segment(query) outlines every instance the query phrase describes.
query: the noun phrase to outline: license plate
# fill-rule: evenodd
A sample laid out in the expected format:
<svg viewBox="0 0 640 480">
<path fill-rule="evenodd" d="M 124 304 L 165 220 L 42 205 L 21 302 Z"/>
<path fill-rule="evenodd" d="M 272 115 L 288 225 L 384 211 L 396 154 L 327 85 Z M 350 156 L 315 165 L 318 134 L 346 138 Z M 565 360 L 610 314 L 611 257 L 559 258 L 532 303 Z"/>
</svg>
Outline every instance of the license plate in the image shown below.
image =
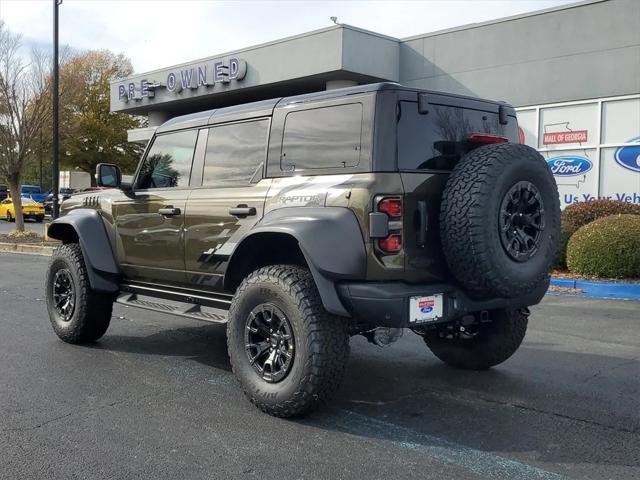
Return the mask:
<svg viewBox="0 0 640 480">
<path fill-rule="evenodd" d="M 417 324 L 435 321 L 443 317 L 443 294 L 435 294 L 437 295 L 414 297 L 410 297 L 410 316 L 409 323 L 413 324 Z"/>
</svg>

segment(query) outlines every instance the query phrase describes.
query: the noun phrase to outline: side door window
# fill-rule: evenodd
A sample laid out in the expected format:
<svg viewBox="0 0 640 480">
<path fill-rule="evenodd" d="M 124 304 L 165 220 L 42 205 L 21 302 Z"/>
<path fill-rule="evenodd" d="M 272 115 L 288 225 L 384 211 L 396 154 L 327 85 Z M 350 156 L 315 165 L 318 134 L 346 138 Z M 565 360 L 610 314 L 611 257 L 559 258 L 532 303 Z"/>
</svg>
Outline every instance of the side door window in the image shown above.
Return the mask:
<svg viewBox="0 0 640 480">
<path fill-rule="evenodd" d="M 141 166 L 136 184 L 136 189 L 184 187 L 189 186 L 189 181 L 197 134 L 197 130 L 188 130 L 158 135 L 150 148 L 144 161 Z"/>
<path fill-rule="evenodd" d="M 239 187 L 248 185 L 253 181 L 260 180 L 266 157 L 267 140 L 269 125 L 268 119 L 253 121 L 217 126 L 210 129 L 207 144 L 203 173 L 203 186 L 209 186 L 226 185 Z"/>
</svg>

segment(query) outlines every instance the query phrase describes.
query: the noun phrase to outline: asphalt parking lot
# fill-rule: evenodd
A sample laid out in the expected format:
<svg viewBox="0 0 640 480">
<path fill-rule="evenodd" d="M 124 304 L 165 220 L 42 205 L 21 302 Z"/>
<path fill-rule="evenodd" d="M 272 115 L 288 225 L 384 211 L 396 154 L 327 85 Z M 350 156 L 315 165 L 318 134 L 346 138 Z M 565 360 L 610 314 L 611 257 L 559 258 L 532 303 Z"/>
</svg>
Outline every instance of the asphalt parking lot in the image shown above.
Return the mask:
<svg viewBox="0 0 640 480">
<path fill-rule="evenodd" d="M 409 333 L 386 350 L 374 347 L 361 338 L 354 338 L 347 377 L 333 405 L 304 420 L 279 420 L 260 413 L 247 402 L 232 376 L 226 355 L 224 327 L 116 306 L 109 333 L 94 346 L 71 346 L 58 341 L 49 326 L 43 299 L 43 281 L 47 257 L 0 253 L 0 478 L 64 479 L 199 478 L 364 479 L 625 479 L 640 478 L 640 303 L 549 297 L 533 311 L 525 344 L 509 362 L 488 372 L 462 372 L 446 367 L 429 353 L 419 337 Z"/>
<path fill-rule="evenodd" d="M 50 221 L 50 217 L 46 217 L 43 223 L 38 223 L 32 220 L 25 220 L 25 229 L 35 231 L 40 235 L 44 235 L 44 229 L 46 224 Z M 0 218 L 0 234 L 5 234 L 13 232 L 15 229 L 15 223 L 11 222 L 7 222 L 6 220 Z"/>
</svg>

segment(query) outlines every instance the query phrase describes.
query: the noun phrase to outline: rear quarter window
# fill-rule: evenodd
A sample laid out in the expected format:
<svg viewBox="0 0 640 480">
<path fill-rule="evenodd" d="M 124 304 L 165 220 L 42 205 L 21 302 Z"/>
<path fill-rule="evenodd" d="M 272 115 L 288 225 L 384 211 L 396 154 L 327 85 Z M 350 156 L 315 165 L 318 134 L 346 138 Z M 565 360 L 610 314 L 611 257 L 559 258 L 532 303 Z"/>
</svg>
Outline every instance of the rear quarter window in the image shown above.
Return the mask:
<svg viewBox="0 0 640 480">
<path fill-rule="evenodd" d="M 359 164 L 362 146 L 362 130 L 363 108 L 361 102 L 351 104 L 339 105 L 296 111 L 287 114 L 285 119 L 280 162 L 281 171 L 291 171 L 354 167 Z"/>
</svg>

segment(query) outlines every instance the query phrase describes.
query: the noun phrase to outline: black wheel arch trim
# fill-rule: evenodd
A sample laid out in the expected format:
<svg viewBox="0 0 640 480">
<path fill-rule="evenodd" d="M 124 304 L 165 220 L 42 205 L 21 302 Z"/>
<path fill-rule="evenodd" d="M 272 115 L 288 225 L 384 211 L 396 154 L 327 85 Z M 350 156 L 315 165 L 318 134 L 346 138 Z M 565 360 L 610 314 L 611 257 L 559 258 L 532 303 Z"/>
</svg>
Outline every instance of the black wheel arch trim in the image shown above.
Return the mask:
<svg viewBox="0 0 640 480">
<path fill-rule="evenodd" d="M 364 279 L 366 274 L 366 255 L 363 236 L 356 216 L 351 210 L 341 207 L 288 207 L 270 211 L 239 241 L 231 255 L 223 283 L 228 286 L 228 274 L 234 267 L 234 255 L 240 245 L 249 238 L 265 233 L 278 233 L 290 235 L 297 241 L 310 270 L 320 294 L 325 309 L 331 313 L 343 316 L 350 316 L 339 297 L 336 290 L 335 283 L 340 280 L 357 279 Z"/>
<path fill-rule="evenodd" d="M 69 244 L 69 228 L 73 229 L 80 245 L 87 268 L 89 280 L 92 289 L 99 292 L 114 293 L 119 290 L 119 281 L 120 273 L 110 241 L 101 216 L 96 210 L 88 209 L 76 209 L 63 216 L 52 221 L 47 230 L 47 236 Z"/>
</svg>

